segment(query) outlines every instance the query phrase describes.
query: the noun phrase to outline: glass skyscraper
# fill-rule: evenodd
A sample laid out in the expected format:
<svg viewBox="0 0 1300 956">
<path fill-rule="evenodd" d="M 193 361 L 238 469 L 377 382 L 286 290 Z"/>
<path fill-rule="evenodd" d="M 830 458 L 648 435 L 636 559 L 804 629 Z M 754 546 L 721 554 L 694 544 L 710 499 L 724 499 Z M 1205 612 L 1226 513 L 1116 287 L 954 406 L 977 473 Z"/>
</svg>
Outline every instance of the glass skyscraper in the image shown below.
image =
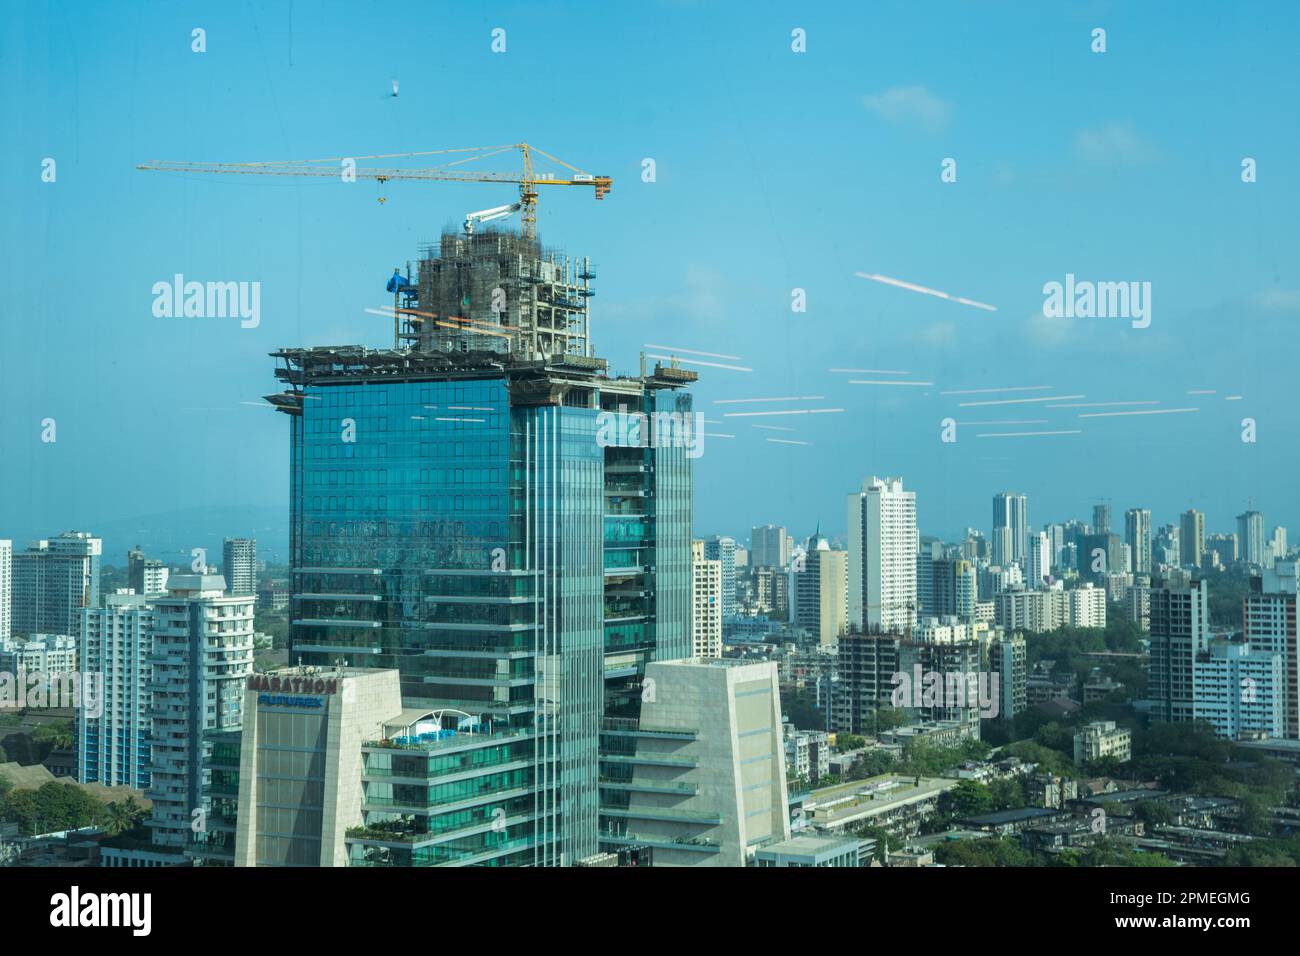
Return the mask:
<svg viewBox="0 0 1300 956">
<path fill-rule="evenodd" d="M 600 740 L 605 717 L 638 714 L 646 663 L 690 656 L 692 452 L 690 384 L 695 374 L 664 365 L 638 377 L 609 378 L 605 361 L 579 353 L 533 356 L 422 346 L 390 350 L 318 348 L 277 352 L 285 393 L 267 397 L 291 417 L 291 663 L 398 669 L 404 710 L 449 729 L 474 731 L 397 751 L 387 740 L 365 748 L 364 829 L 350 839 L 349 860 L 356 865 L 565 865 L 599 852 Z M 469 259 L 467 269 L 496 268 L 496 260 Z"/>
</svg>

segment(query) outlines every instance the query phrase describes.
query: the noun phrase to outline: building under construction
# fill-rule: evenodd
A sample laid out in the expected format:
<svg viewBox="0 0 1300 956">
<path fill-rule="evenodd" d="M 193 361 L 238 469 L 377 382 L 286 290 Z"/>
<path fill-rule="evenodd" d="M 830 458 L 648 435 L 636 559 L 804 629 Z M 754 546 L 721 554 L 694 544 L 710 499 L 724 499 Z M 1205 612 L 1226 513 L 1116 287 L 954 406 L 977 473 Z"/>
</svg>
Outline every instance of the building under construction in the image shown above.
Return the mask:
<svg viewBox="0 0 1300 956">
<path fill-rule="evenodd" d="M 646 664 L 690 656 L 692 494 L 691 453 L 678 442 L 610 438 L 603 426 L 613 415 L 690 416 L 692 372 L 661 364 L 636 376 L 612 376 L 592 347 L 588 309 L 594 275 L 587 259 L 570 260 L 517 233 L 448 234 L 393 282 L 396 348 L 289 348 L 273 353 L 284 391 L 267 398 L 289 417 L 291 436 L 291 658 L 294 663 L 398 669 L 407 725 L 435 728 L 429 733 L 366 744 L 362 785 L 365 826 L 349 834 L 348 860 L 357 865 L 562 865 L 625 846 L 636 737 Z"/>
<path fill-rule="evenodd" d="M 592 356 L 588 317 L 593 273 L 588 259 L 576 262 L 520 234 L 495 230 L 481 233 L 444 232 L 437 246 L 426 246 L 418 265 L 418 277 L 407 276 L 397 290 L 397 313 L 403 323 L 402 337 L 423 351 L 465 352 L 478 351 L 509 352 L 526 360 L 559 355 Z M 419 308 L 410 309 L 412 285 Z"/>
</svg>

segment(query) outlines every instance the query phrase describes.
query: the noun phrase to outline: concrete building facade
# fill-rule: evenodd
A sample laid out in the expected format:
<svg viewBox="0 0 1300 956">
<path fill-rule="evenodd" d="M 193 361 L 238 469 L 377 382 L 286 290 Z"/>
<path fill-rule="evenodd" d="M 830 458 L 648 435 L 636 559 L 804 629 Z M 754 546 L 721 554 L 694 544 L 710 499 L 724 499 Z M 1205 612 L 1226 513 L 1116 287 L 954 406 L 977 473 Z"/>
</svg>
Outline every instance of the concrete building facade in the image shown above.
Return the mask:
<svg viewBox="0 0 1300 956">
<path fill-rule="evenodd" d="M 347 866 L 349 861 L 348 830 L 363 824 L 363 744 L 385 738 L 384 726 L 402 715 L 399 673 L 395 670 L 292 667 L 250 676 L 245 680 L 239 778 L 239 810 L 233 859 L 236 866 Z"/>
<path fill-rule="evenodd" d="M 224 579 L 218 575 L 171 575 L 168 593 L 154 598 L 154 646 L 148 662 L 152 665 L 151 700 L 151 783 L 148 794 L 154 805 L 150 824 L 154 844 L 183 849 L 196 842 L 195 837 L 217 837 L 210 829 L 195 829 L 195 813 L 208 805 L 204 792 L 214 735 L 241 729 L 245 680 L 253 668 L 253 596 L 226 595 Z"/>
<path fill-rule="evenodd" d="M 605 850 L 639 843 L 653 847 L 655 866 L 744 866 L 758 847 L 790 838 L 780 700 L 775 662 L 681 660 L 650 663 L 645 674 L 654 691 L 643 704 L 640 721 L 621 730 L 607 727 L 607 733 L 621 733 L 630 744 L 619 762 L 628 772 L 616 786 L 627 795 L 623 808 L 609 804 L 602 810 L 611 827 L 601 835 Z"/>
<path fill-rule="evenodd" d="M 228 594 L 240 596 L 254 594 L 256 589 L 256 539 L 228 538 L 223 541 L 223 575 L 227 582 Z"/>
<path fill-rule="evenodd" d="M 27 549 L 12 555 L 12 630 L 25 635 L 40 633 L 71 635 L 79 634 L 81 610 L 98 605 L 102 541 L 89 533 L 72 531 L 50 539 L 32 542 Z"/>
</svg>

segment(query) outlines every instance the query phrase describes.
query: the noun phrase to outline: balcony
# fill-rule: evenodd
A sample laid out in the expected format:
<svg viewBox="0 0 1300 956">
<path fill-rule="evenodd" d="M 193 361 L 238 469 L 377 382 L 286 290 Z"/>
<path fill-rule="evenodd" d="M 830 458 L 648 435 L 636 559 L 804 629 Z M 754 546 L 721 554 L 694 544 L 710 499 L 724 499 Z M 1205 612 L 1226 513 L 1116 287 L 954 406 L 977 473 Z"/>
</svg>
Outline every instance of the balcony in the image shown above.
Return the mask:
<svg viewBox="0 0 1300 956">
<path fill-rule="evenodd" d="M 689 823 L 701 825 L 721 825 L 722 817 L 720 812 L 712 811 L 695 811 L 661 807 L 634 807 L 624 808 L 602 807 L 599 812 L 602 816 L 626 819 Z"/>
<path fill-rule="evenodd" d="M 678 758 L 657 754 L 634 755 L 620 754 L 602 754 L 599 759 L 603 762 L 619 765 L 634 765 L 690 769 L 697 767 L 698 761 L 692 758 Z"/>
<path fill-rule="evenodd" d="M 693 784 L 664 781 L 639 781 L 609 777 L 602 774 L 599 779 L 599 786 L 603 789 L 630 792 L 655 794 L 686 797 L 698 795 L 699 787 Z"/>
<path fill-rule="evenodd" d="M 599 837 L 599 843 L 615 846 L 635 847 L 644 846 L 669 850 L 691 851 L 703 853 L 720 853 L 721 846 L 720 842 L 699 838 L 680 838 L 673 840 L 664 838 L 628 836 L 624 834 L 617 835 L 602 833 Z"/>
<path fill-rule="evenodd" d="M 609 735 L 653 739 L 665 739 L 685 741 L 698 740 L 698 729 L 676 728 L 658 728 L 646 726 L 636 719 L 630 718 L 604 717 L 602 721 L 601 733 Z"/>
</svg>

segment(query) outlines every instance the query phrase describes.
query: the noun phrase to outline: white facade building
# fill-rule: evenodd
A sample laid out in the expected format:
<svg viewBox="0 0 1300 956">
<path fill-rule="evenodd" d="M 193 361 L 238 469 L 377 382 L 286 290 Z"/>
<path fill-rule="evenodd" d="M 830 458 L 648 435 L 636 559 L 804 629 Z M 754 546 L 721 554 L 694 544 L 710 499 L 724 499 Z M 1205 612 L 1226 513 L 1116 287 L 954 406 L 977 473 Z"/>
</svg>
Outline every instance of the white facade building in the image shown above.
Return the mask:
<svg viewBox="0 0 1300 956">
<path fill-rule="evenodd" d="M 12 633 L 12 541 L 4 538 L 0 543 L 0 641 L 9 638 Z"/>
<path fill-rule="evenodd" d="M 1041 590 L 1048 586 L 1045 580 L 1051 573 L 1052 563 L 1051 542 L 1046 532 L 1038 532 L 1030 535 L 1025 580 L 1028 587 L 1035 590 Z"/>
<path fill-rule="evenodd" d="M 918 548 L 915 493 L 904 490 L 901 477 L 881 478 L 871 476 L 864 480 L 862 490 L 848 496 L 848 623 L 869 631 L 878 629 L 890 632 L 908 632 L 917 619 L 916 555 Z"/>
<path fill-rule="evenodd" d="M 1073 737 L 1075 764 L 1094 761 L 1107 757 L 1115 757 L 1120 763 L 1127 762 L 1131 757 L 1131 732 L 1127 729 L 1119 726 L 1113 721 L 1096 721 L 1085 725 Z"/>
<path fill-rule="evenodd" d="M 704 542 L 695 540 L 692 544 L 692 638 L 693 656 L 701 658 L 720 658 L 723 644 L 722 597 L 722 563 L 717 560 L 709 560 L 704 557 Z"/>
<path fill-rule="evenodd" d="M 1069 603 L 1067 622 L 1070 626 L 1078 628 L 1104 628 L 1106 624 L 1107 594 L 1105 589 L 1088 584 L 1067 591 Z"/>
<path fill-rule="evenodd" d="M 714 536 L 704 540 L 704 557 L 708 560 L 720 562 L 722 579 L 721 590 L 721 606 L 724 619 L 736 613 L 736 554 L 737 544 L 734 538 L 727 536 Z"/>
<path fill-rule="evenodd" d="M 148 794 L 153 803 L 153 843 L 184 848 L 192 839 L 192 812 L 204 806 L 205 765 L 212 746 L 203 739 L 210 733 L 240 729 L 245 678 L 253 671 L 254 596 L 250 595 L 227 595 L 221 575 L 171 575 L 168 594 L 155 598 L 154 648 L 150 660 L 153 670 L 151 787 Z"/>
<path fill-rule="evenodd" d="M 1245 735 L 1263 734 L 1275 738 L 1285 736 L 1285 688 L 1283 664 L 1281 654 L 1252 648 L 1249 644 L 1210 641 L 1207 653 L 1193 662 L 1195 693 L 1193 707 L 1194 719 L 1210 721 L 1218 736 L 1235 741 Z"/>
<path fill-rule="evenodd" d="M 77 669 L 77 642 L 71 635 L 33 634 L 28 638 L 11 638 L 0 641 L 0 672 L 15 674 L 21 669 L 30 675 L 38 673 L 48 678 L 70 673 Z"/>
<path fill-rule="evenodd" d="M 1134 574 L 1150 574 L 1152 570 L 1152 539 L 1151 514 L 1149 509 L 1129 509 L 1125 516 L 1125 540 L 1130 550 L 1132 563 L 1130 569 Z"/>
<path fill-rule="evenodd" d="M 80 672 L 101 675 L 104 703 L 100 716 L 90 716 L 84 708 L 77 713 L 77 778 L 79 782 L 147 789 L 150 783 L 149 771 L 151 725 L 149 684 L 152 676 L 153 608 L 141 594 L 116 594 L 106 597 L 105 607 L 84 610 L 78 651 Z"/>
<path fill-rule="evenodd" d="M 993 506 L 992 539 L 995 543 L 993 561 L 1002 564 L 1013 563 L 1024 564 L 1027 558 L 1029 543 L 1027 504 L 1027 498 L 1024 494 L 1009 492 L 994 495 Z M 996 544 L 999 529 L 1006 529 L 1009 533 L 1002 548 L 1003 553 L 999 554 Z"/>
<path fill-rule="evenodd" d="M 1033 633 L 1046 633 L 1064 626 L 1083 628 L 1104 628 L 1106 624 L 1106 590 L 1090 584 L 1066 591 L 1058 584 L 1047 590 L 1030 591 L 1019 588 L 1000 592 L 995 597 L 995 620 L 998 625 L 1010 631 L 1021 630 Z"/>
</svg>

